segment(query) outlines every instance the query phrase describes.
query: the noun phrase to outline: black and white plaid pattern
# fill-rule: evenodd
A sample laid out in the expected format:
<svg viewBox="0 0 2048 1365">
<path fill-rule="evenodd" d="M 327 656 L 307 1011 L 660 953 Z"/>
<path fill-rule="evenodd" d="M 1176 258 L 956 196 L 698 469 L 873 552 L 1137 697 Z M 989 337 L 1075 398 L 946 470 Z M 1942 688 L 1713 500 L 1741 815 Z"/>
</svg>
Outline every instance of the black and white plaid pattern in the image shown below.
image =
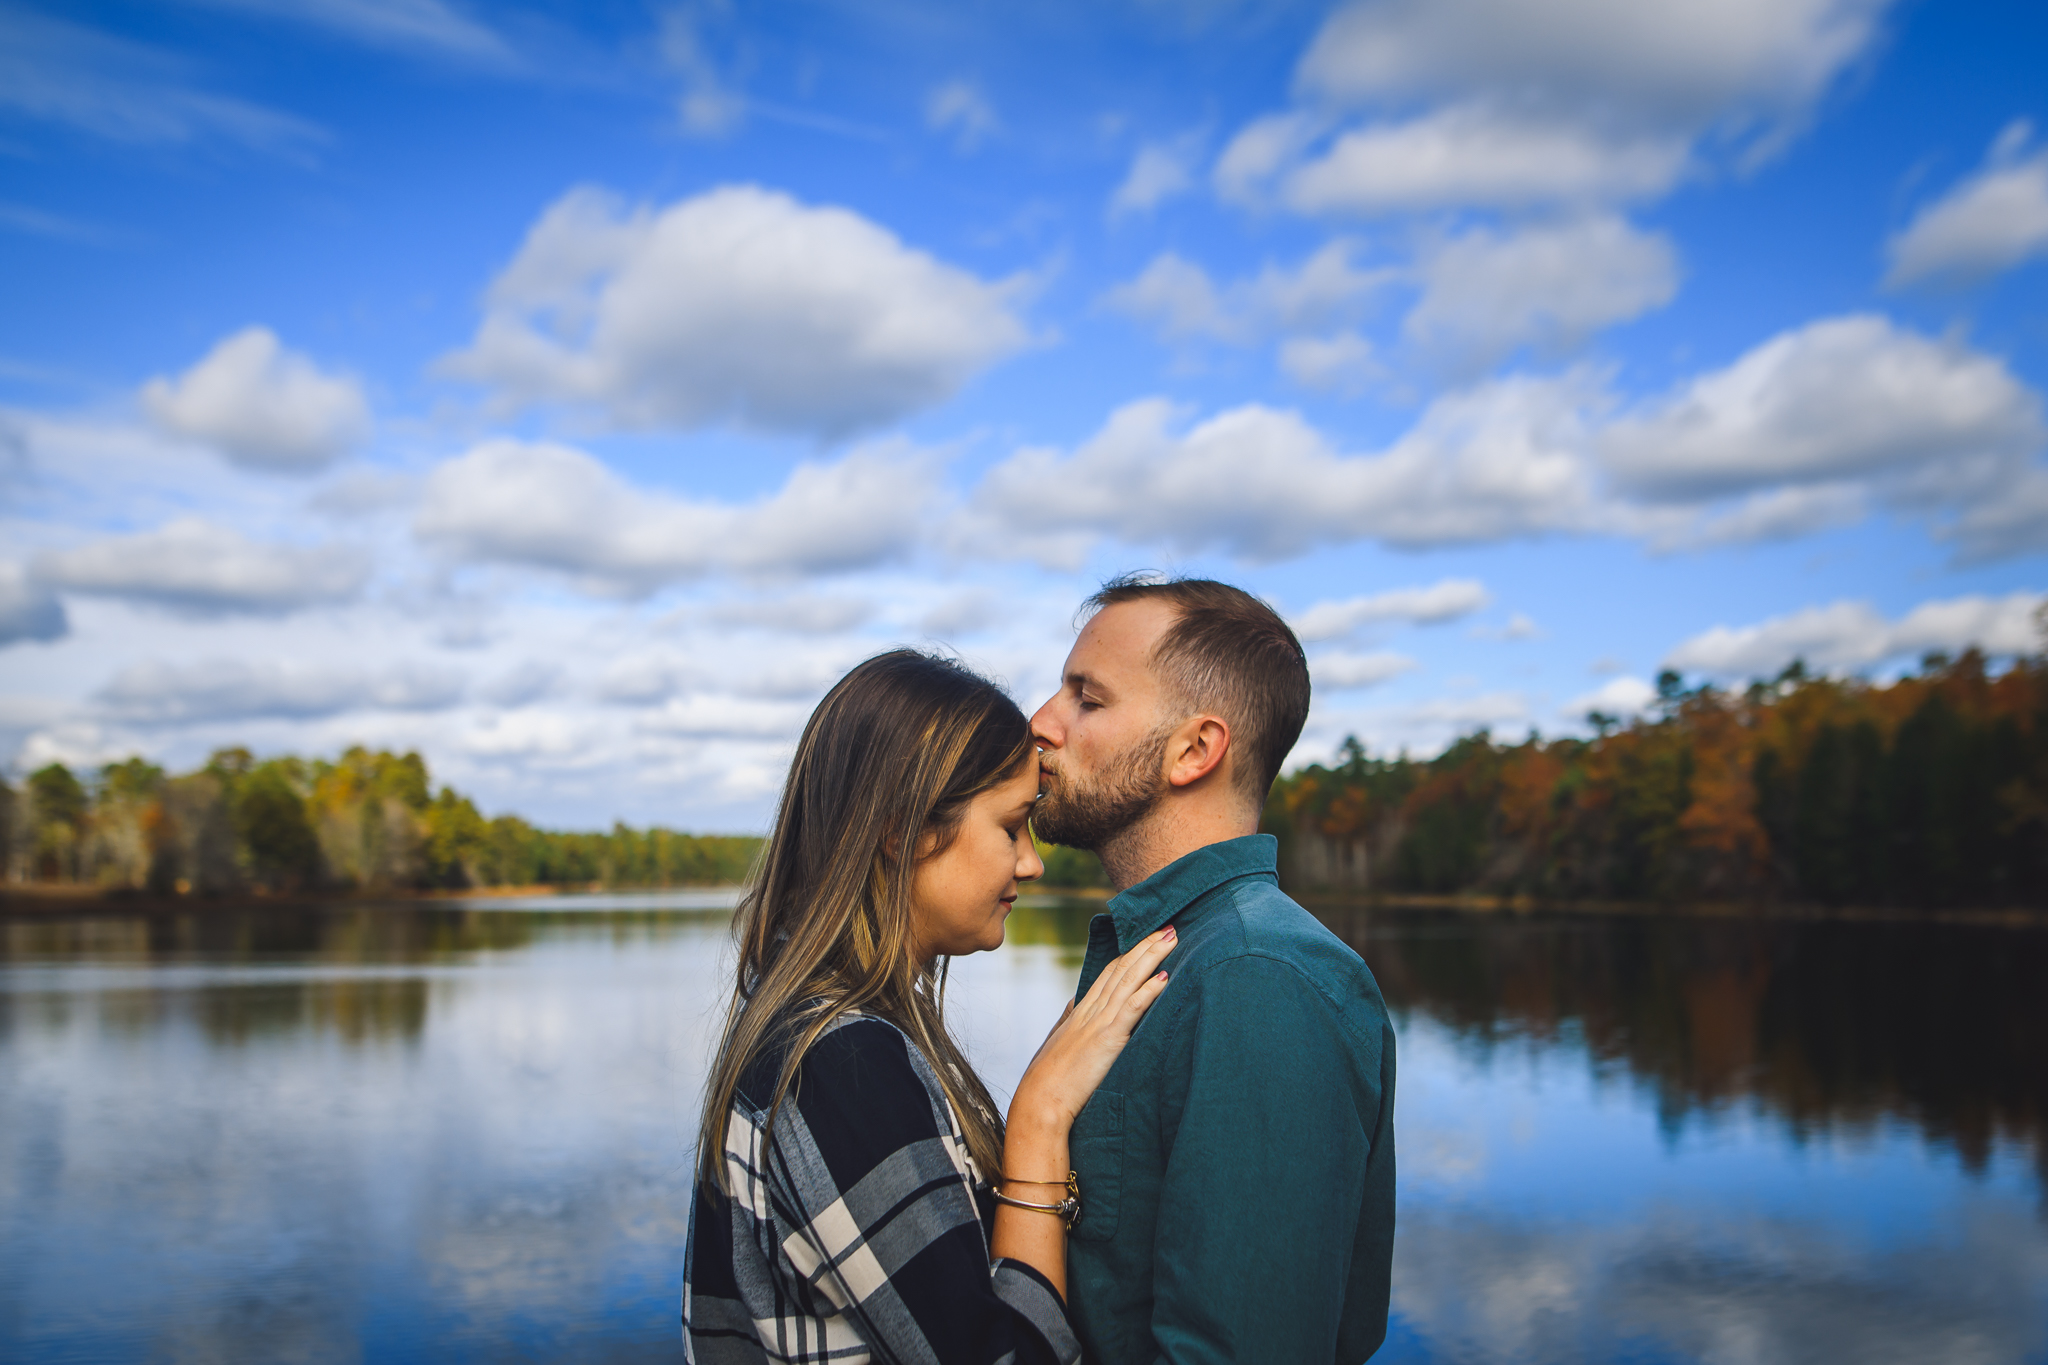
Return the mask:
<svg viewBox="0 0 2048 1365">
<path fill-rule="evenodd" d="M 995 1208 L 932 1066 L 905 1034 L 884 1020 L 852 1013 L 837 1020 L 808 1053 L 769 1138 L 765 1125 L 780 1056 L 759 1057 L 743 1077 L 728 1117 L 724 1155 L 730 1195 L 699 1179 L 693 1204 L 683 1300 L 685 1357 L 699 1365 L 889 1362 L 971 1365 L 1078 1361 L 1080 1349 L 1059 1296 L 1039 1273 L 1021 1262 L 989 1259 L 986 1231 Z"/>
</svg>

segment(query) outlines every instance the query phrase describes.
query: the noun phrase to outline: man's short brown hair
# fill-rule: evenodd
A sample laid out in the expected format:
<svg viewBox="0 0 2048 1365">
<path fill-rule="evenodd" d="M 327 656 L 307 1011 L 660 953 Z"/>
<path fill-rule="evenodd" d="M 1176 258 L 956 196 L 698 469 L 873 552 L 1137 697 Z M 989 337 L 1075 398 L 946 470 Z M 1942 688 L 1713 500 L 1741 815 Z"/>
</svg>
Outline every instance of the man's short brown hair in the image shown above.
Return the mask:
<svg viewBox="0 0 2048 1365">
<path fill-rule="evenodd" d="M 1302 647 L 1292 630 L 1267 603 L 1239 588 L 1210 579 L 1164 579 L 1148 574 L 1128 574 L 1109 580 L 1083 607 L 1095 611 L 1131 601 L 1160 600 L 1172 606 L 1177 617 L 1155 646 L 1150 661 L 1173 700 L 1193 712 L 1213 709 L 1231 726 L 1233 747 L 1240 746 L 1236 780 L 1257 805 L 1261 805 L 1303 728 L 1310 705 L 1310 679 Z"/>
</svg>

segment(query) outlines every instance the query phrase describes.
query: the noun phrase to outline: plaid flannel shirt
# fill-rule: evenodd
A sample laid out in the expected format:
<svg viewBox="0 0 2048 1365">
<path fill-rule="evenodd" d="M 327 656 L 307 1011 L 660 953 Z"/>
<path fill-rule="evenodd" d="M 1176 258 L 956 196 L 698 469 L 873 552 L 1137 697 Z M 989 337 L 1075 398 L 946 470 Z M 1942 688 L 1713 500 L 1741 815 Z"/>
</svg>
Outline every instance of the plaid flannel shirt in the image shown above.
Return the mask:
<svg viewBox="0 0 2048 1365">
<path fill-rule="evenodd" d="M 1041 1274 L 1019 1261 L 990 1259 L 986 1234 L 994 1213 L 992 1193 L 973 1165 L 955 1115 L 929 1062 L 904 1033 L 882 1019 L 852 1013 L 836 1021 L 807 1054 L 770 1135 L 764 1127 L 781 1056 L 764 1054 L 744 1073 L 729 1112 L 724 1155 L 730 1195 L 699 1177 L 693 1199 L 682 1306 L 685 1357 L 698 1365 L 739 1365 L 883 1362 L 985 1365 L 1079 1361 L 1080 1349 L 1059 1296 Z"/>
</svg>

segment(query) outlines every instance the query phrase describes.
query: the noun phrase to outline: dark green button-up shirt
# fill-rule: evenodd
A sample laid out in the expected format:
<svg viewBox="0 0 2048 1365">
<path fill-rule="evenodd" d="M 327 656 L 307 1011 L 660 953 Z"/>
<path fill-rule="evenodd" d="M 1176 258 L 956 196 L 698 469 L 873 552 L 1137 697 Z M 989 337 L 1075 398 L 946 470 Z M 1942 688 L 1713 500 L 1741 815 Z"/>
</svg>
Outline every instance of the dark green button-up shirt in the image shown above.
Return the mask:
<svg viewBox="0 0 2048 1365">
<path fill-rule="evenodd" d="M 1275 839 L 1257 834 L 1197 849 L 1112 900 L 1093 921 L 1077 999 L 1114 956 L 1171 920 L 1180 940 L 1166 965 L 1171 980 L 1075 1123 L 1070 1144 L 1084 1209 L 1069 1241 L 1069 1300 L 1087 1360 L 1097 1365 L 1160 1361 L 1356 1365 L 1385 1338 L 1394 1220 L 1394 1039 L 1380 990 L 1361 958 L 1278 889 Z"/>
</svg>

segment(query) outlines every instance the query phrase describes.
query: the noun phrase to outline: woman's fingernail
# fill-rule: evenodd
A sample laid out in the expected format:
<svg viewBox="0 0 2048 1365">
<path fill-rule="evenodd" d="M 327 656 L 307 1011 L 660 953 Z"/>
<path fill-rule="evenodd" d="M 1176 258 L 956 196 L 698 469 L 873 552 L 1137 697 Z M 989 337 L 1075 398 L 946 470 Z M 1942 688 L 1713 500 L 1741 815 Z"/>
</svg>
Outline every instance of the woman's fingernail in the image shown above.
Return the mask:
<svg viewBox="0 0 2048 1365">
<path fill-rule="evenodd" d="M 1170 941 L 1177 938 L 1177 932 L 1173 926 L 1168 925 L 1163 932 L 1163 939 Z"/>
<path fill-rule="evenodd" d="M 1164 981 L 1168 979 L 1168 973 L 1163 969 L 1156 974 L 1159 980 Z"/>
</svg>

